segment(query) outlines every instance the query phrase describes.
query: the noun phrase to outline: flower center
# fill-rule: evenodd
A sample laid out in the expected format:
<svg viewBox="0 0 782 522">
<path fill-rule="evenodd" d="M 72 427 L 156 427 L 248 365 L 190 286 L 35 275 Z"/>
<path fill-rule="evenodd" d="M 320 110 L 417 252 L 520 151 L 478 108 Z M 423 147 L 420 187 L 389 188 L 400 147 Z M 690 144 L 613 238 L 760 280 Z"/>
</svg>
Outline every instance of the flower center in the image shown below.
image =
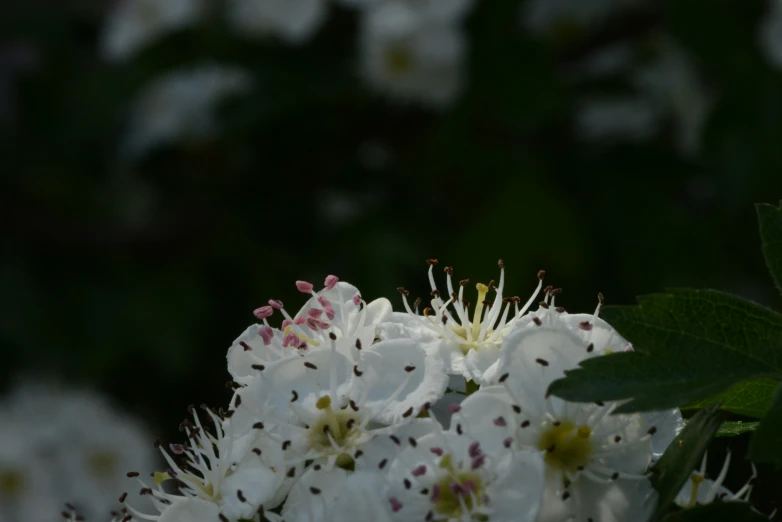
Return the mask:
<svg viewBox="0 0 782 522">
<path fill-rule="evenodd" d="M 117 470 L 117 458 L 115 454 L 106 450 L 101 451 L 95 451 L 86 456 L 86 465 L 88 469 L 92 471 L 95 475 L 105 477 L 110 476 Z"/>
<path fill-rule="evenodd" d="M 413 56 L 409 48 L 401 45 L 395 45 L 388 49 L 385 54 L 385 62 L 387 71 L 394 76 L 401 76 L 409 73 L 413 66 Z"/>
<path fill-rule="evenodd" d="M 459 346 L 465 355 L 470 349 L 479 347 L 493 331 L 487 329 L 481 336 L 482 322 L 481 318 L 484 308 L 487 294 L 489 290 L 489 287 L 479 282 L 476 286 L 478 293 L 478 297 L 475 308 L 472 321 L 465 320 L 463 325 L 452 324 L 451 328 L 457 336 L 464 340 L 464 343 Z M 466 328 L 470 329 L 469 336 Z"/>
<path fill-rule="evenodd" d="M 316 403 L 316 408 L 322 412 L 315 423 L 310 429 L 309 440 L 310 447 L 323 453 L 331 454 L 338 453 L 337 465 L 344 468 L 352 466 L 353 460 L 344 450 L 356 443 L 362 433 L 357 427 L 359 420 L 357 416 L 351 412 L 341 409 L 334 411 L 331 406 L 331 397 L 323 396 Z"/>
<path fill-rule="evenodd" d="M 564 421 L 553 424 L 547 429 L 542 432 L 538 441 L 538 449 L 546 452 L 545 461 L 548 465 L 558 470 L 575 473 L 587 465 L 592 451 L 591 434 L 591 429 L 588 425 L 576 426 L 573 422 Z"/>
<path fill-rule="evenodd" d="M 480 504 L 483 497 L 481 477 L 476 473 L 457 469 L 453 466 L 450 455 L 445 455 L 439 465 L 448 472 L 436 483 L 432 487 L 431 499 L 434 505 L 433 510 L 447 519 L 457 519 L 462 520 L 465 513 L 471 513 L 476 506 Z M 482 515 L 473 514 L 472 518 L 485 519 Z"/>
<path fill-rule="evenodd" d="M 0 470 L 0 497 L 13 497 L 19 494 L 22 490 L 24 486 L 24 478 L 21 472 L 14 469 L 8 469 L 4 470 Z"/>
</svg>

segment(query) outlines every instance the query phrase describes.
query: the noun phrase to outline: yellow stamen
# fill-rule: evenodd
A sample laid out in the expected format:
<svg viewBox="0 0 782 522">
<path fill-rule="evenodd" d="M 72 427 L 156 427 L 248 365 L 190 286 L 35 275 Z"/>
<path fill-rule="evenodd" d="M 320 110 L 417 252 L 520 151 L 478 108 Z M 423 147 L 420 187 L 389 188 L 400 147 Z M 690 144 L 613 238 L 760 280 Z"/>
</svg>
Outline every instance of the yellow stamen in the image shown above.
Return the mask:
<svg viewBox="0 0 782 522">
<path fill-rule="evenodd" d="M 478 297 L 474 313 L 472 324 L 472 333 L 473 341 L 477 341 L 481 328 L 481 316 L 483 311 L 484 305 L 483 303 L 489 290 L 489 287 L 479 282 L 476 286 L 478 293 Z"/>
<path fill-rule="evenodd" d="M 589 462 L 592 451 L 591 434 L 591 428 L 585 425 L 579 426 L 567 421 L 563 421 L 542 432 L 538 441 L 538 449 L 546 452 L 544 459 L 549 466 L 562 471 L 575 472 L 586 466 Z"/>
<path fill-rule="evenodd" d="M 692 474 L 690 478 L 691 482 L 693 483 L 690 498 L 687 507 L 693 507 L 696 503 L 698 495 L 699 488 L 704 479 L 704 477 L 696 474 Z"/>
<path fill-rule="evenodd" d="M 288 325 L 283 331 L 285 335 L 292 333 L 299 339 L 308 343 L 313 346 L 320 346 L 320 343 L 316 341 L 301 333 L 294 331 L 293 325 Z"/>
</svg>

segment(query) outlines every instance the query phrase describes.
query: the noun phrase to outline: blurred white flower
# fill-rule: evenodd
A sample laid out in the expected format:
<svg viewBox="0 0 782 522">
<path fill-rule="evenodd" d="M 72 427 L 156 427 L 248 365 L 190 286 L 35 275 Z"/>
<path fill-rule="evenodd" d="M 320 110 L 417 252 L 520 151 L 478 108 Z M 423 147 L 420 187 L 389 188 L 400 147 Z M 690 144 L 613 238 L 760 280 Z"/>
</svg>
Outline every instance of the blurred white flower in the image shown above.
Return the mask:
<svg viewBox="0 0 782 522">
<path fill-rule="evenodd" d="M 363 9 L 375 9 L 384 5 L 396 3 L 403 5 L 416 13 L 420 18 L 442 23 L 457 22 L 464 18 L 475 5 L 475 0 L 337 0 L 342 4 Z"/>
<path fill-rule="evenodd" d="M 522 25 L 524 29 L 535 35 L 544 35 L 548 33 L 563 33 L 584 31 L 599 25 L 616 12 L 622 9 L 639 3 L 639 0 L 528 0 L 521 5 L 521 15 Z"/>
<path fill-rule="evenodd" d="M 58 495 L 55 486 L 58 477 L 53 473 L 44 472 L 52 466 L 47 460 L 38 454 L 34 442 L 30 436 L 33 431 L 30 426 L 5 409 L 0 410 L 3 421 L 0 425 L 0 521 L 13 521 L 34 520 L 43 522 L 56 520 L 62 507 L 62 500 Z"/>
<path fill-rule="evenodd" d="M 102 36 L 101 49 L 104 57 L 111 61 L 121 61 L 129 58 L 146 45 L 168 33 L 181 29 L 196 22 L 205 13 L 205 0 L 119 0 L 110 11 Z"/>
<path fill-rule="evenodd" d="M 363 16 L 360 37 L 361 64 L 362 74 L 369 85 L 392 98 L 399 100 L 417 102 L 432 106 L 445 106 L 454 102 L 464 88 L 466 44 L 461 29 L 455 24 L 422 15 L 419 9 L 403 1 L 390 1 L 368 10 Z"/>
<path fill-rule="evenodd" d="M 627 96 L 614 98 L 601 96 L 586 99 L 581 101 L 577 110 L 575 123 L 577 136 L 585 140 L 621 140 L 638 141 L 648 139 L 656 133 L 660 126 L 659 119 L 660 115 L 655 105 L 648 98 Z"/>
<path fill-rule="evenodd" d="M 326 18 L 327 8 L 326 0 L 229 0 L 229 8 L 228 15 L 230 23 L 238 30 L 250 35 L 277 37 L 288 43 L 299 43 L 310 38 L 322 25 Z"/>
<path fill-rule="evenodd" d="M 50 387 L 42 383 L 29 382 L 18 388 L 6 398 L 0 439 L 3 450 L 0 456 L 0 520 L 34 520 L 42 522 L 60 520 L 63 504 L 68 501 L 75 506 L 79 514 L 91 520 L 107 519 L 112 510 L 120 507 L 119 496 L 125 489 L 125 474 L 130 469 L 139 469 L 145 472 L 153 471 L 157 461 L 152 443 L 153 439 L 137 421 L 114 410 L 101 396 L 88 392 Z M 16 517 L 5 518 L 5 509 L 15 510 Z"/>
<path fill-rule="evenodd" d="M 659 43 L 659 53 L 656 60 L 637 71 L 634 82 L 642 92 L 646 92 L 662 110 L 673 116 L 676 145 L 683 154 L 692 155 L 697 153 L 700 145 L 703 126 L 714 101 L 704 82 L 699 78 L 696 65 L 685 52 L 670 40 L 662 39 Z"/>
<path fill-rule="evenodd" d="M 210 138 L 218 129 L 215 107 L 223 100 L 251 89 L 252 81 L 248 73 L 238 69 L 215 65 L 206 65 L 191 69 L 178 70 L 155 80 L 145 88 L 136 101 L 124 145 L 125 152 L 132 157 L 139 157 L 157 146 L 179 141 L 200 140 Z"/>
<path fill-rule="evenodd" d="M 715 99 L 698 74 L 694 63 L 673 41 L 662 39 L 655 42 L 656 57 L 651 61 L 636 67 L 629 73 L 632 92 L 614 97 L 606 95 L 588 97 L 582 100 L 576 114 L 576 131 L 579 136 L 588 140 L 627 141 L 645 140 L 659 132 L 667 118 L 672 118 L 675 144 L 681 153 L 688 156 L 696 155 L 699 151 L 704 124 Z M 620 71 L 627 68 L 627 57 L 607 68 L 607 72 Z M 599 68 L 587 66 L 583 71 L 591 76 L 598 76 Z"/>
<path fill-rule="evenodd" d="M 770 6 L 769 11 L 760 26 L 759 35 L 760 44 L 767 58 L 775 68 L 782 69 L 782 0 L 770 0 Z"/>
</svg>

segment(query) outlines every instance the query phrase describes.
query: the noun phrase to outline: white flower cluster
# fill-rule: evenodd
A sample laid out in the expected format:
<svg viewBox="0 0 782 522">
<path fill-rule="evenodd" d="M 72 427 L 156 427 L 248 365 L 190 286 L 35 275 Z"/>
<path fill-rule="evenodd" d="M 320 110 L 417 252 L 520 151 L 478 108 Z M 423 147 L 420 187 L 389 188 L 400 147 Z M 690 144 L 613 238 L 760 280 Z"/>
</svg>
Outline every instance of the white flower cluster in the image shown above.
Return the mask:
<svg viewBox="0 0 782 522">
<path fill-rule="evenodd" d="M 360 73 L 368 85 L 396 100 L 439 107 L 451 104 L 464 91 L 466 46 L 461 24 L 475 0 L 340 0 L 360 9 L 361 20 L 359 33 Z M 210 16 L 224 16 L 229 25 L 244 37 L 276 39 L 289 44 L 298 44 L 310 39 L 325 21 L 328 8 L 327 0 L 228 0 L 223 12 L 211 7 L 207 0 L 119 0 L 110 11 L 101 42 L 102 55 L 109 61 L 123 62 L 170 33 L 204 22 Z M 131 120 L 123 144 L 123 152 L 130 157 L 140 158 L 159 145 L 200 140 L 212 137 L 216 130 L 215 107 L 226 98 L 246 92 L 253 87 L 252 76 L 246 71 L 229 66 L 202 65 L 187 69 L 175 70 L 153 81 L 142 90 L 132 108 Z"/>
<path fill-rule="evenodd" d="M 151 444 L 151 438 L 135 419 L 118 413 L 102 397 L 89 392 L 50 387 L 41 382 L 27 382 L 15 389 L 0 401 L 0 500 L 0 522 L 48 522 L 63 520 L 60 512 L 67 501 L 82 514 L 95 521 L 122 507 L 116 492 L 123 488 L 126 470 L 132 467 L 149 473 L 159 464 Z"/>
<path fill-rule="evenodd" d="M 476 284 L 477 296 L 465 294 L 471 285 L 466 279 L 454 284 L 452 267 L 445 268 L 445 287 L 437 287 L 434 271 L 437 260 L 428 260 L 432 299 L 422 311 L 420 299 L 411 307 L 401 287 L 406 312 L 394 313 L 386 298 L 367 303 L 355 287 L 328 275 L 321 290 L 302 280 L 295 284 L 309 299 L 294 316 L 274 298 L 254 312 L 260 323 L 249 326 L 229 348 L 226 361 L 236 389 L 227 410 L 195 412 L 181 427 L 189 440 L 161 449 L 169 467 L 140 482 L 141 493 L 153 500 L 154 508 L 146 511 L 127 505 L 114 521 L 152 520 L 162 522 L 309 522 L 420 521 L 563 522 L 568 521 L 635 522 L 648 520 L 657 500 L 649 479 L 649 469 L 684 425 L 679 410 L 642 414 L 614 414 L 617 403 L 570 403 L 547 394 L 548 385 L 587 358 L 633 348 L 595 313 L 571 315 L 555 303 L 559 290 L 548 286 L 534 311 L 528 311 L 541 291 L 544 272 L 539 272 L 536 291 L 522 307 L 518 297 L 507 297 L 502 261 L 498 283 Z M 696 492 L 692 503 L 713 500 L 723 476 L 705 497 Z M 747 487 L 732 498 L 747 499 Z"/>
</svg>

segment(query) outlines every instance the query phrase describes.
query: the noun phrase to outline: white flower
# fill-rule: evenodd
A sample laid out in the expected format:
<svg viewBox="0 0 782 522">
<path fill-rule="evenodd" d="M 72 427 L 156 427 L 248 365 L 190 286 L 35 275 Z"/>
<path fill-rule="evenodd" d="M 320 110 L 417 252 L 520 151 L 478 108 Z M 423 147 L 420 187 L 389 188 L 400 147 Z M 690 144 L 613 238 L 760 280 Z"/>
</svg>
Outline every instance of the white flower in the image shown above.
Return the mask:
<svg viewBox="0 0 782 522">
<path fill-rule="evenodd" d="M 380 473 L 364 471 L 350 472 L 338 468 L 328 472 L 322 469 L 312 467 L 297 482 L 287 498 L 282 514 L 285 522 L 390 522 L 390 517 L 384 502 L 377 500 L 383 497 L 386 485 Z"/>
<path fill-rule="evenodd" d="M 384 3 L 364 13 L 360 34 L 360 45 L 362 74 L 369 85 L 397 100 L 417 102 L 436 107 L 448 106 L 462 93 L 464 81 L 464 62 L 466 47 L 461 30 L 453 23 L 442 22 L 425 17 L 415 8 L 403 2 L 393 1 Z"/>
<path fill-rule="evenodd" d="M 537 327 L 516 329 L 504 342 L 499 367 L 503 373 L 496 380 L 498 386 L 483 388 L 463 402 L 459 413 L 453 417 L 452 422 L 470 426 L 487 424 L 490 419 L 505 419 L 501 425 L 507 425 L 506 437 L 519 447 L 539 451 L 545 455 L 547 489 L 541 521 L 560 520 L 563 514 L 579 521 L 595 520 L 620 522 L 631 518 L 642 521 L 652 514 L 654 492 L 645 474 L 652 459 L 652 437 L 659 427 L 647 425 L 644 416 L 612 414 L 619 403 L 570 403 L 548 395 L 547 390 L 551 382 L 576 366 L 594 347 L 571 329 L 559 325 L 547 326 L 546 321 L 559 321 L 550 307 L 542 320 L 536 316 L 532 321 Z"/>
<path fill-rule="evenodd" d="M 667 39 L 661 39 L 658 43 L 658 56 L 654 61 L 638 70 L 634 81 L 641 92 L 647 93 L 653 102 L 659 106 L 663 112 L 673 115 L 676 145 L 682 153 L 690 155 L 696 154 L 700 147 L 703 127 L 713 104 L 714 98 L 698 75 L 696 65 L 685 52 L 674 42 Z"/>
<path fill-rule="evenodd" d="M 204 14 L 206 3 L 202 0 L 118 0 L 110 13 L 103 34 L 101 45 L 105 58 L 112 61 L 125 60 L 142 48 L 167 33 L 172 32 L 193 24 Z"/>
<path fill-rule="evenodd" d="M 303 356 L 280 360 L 266 368 L 264 379 L 257 379 L 237 392 L 241 400 L 232 422 L 251 424 L 275 437 L 285 454 L 286 463 L 291 466 L 291 477 L 307 464 L 321 465 L 326 472 L 338 467 L 354 467 L 358 470 L 379 461 L 389 448 L 385 437 L 400 432 L 399 425 L 411 423 L 413 431 L 433 423 L 428 419 L 415 419 L 417 414 L 442 397 L 448 382 L 440 360 L 429 356 L 412 341 L 385 341 L 361 349 L 361 354 L 355 363 L 337 351 L 335 339 L 330 350 L 314 350 Z"/>
<path fill-rule="evenodd" d="M 626 140 L 633 141 L 640 141 L 648 139 L 658 132 L 660 127 L 660 114 L 657 107 L 649 100 L 643 97 L 626 96 L 622 97 L 609 97 L 601 96 L 588 98 L 580 101 L 575 117 L 576 132 L 581 139 L 591 141 L 599 140 L 604 141 Z"/>
<path fill-rule="evenodd" d="M 0 516 L 0 520 L 7 521 L 26 520 L 53 521 L 62 507 L 63 497 L 57 486 L 58 470 L 50 469 L 38 453 L 33 438 L 34 430 L 3 408 L 0 412 L 0 442 Z"/>
<path fill-rule="evenodd" d="M 483 436 L 486 426 L 472 424 L 468 430 L 434 432 L 417 439 L 410 438 L 392 463 L 388 475 L 389 488 L 388 499 L 393 519 L 402 521 L 417 520 L 459 522 L 466 522 L 478 519 L 493 522 L 534 522 L 537 518 L 544 488 L 542 456 L 537 452 L 519 451 L 509 446 L 484 443 Z"/>
<path fill-rule="evenodd" d="M 230 520 L 253 519 L 257 513 L 264 513 L 265 508 L 274 508 L 281 500 L 277 494 L 285 476 L 285 469 L 282 451 L 277 443 L 261 430 L 251 430 L 239 431 L 212 412 L 206 409 L 214 427 L 214 434 L 210 433 L 193 411 L 194 423 L 187 421 L 181 425 L 190 441 L 185 445 L 170 444 L 170 452 L 161 450 L 169 466 L 169 471 L 154 473 L 155 488 L 148 487 L 141 479 L 142 492 L 151 497 L 159 514 L 144 514 L 128 505 L 128 510 L 140 519 L 167 522 L 186 520 L 191 517 L 194 522 L 204 520 L 216 521 L 225 517 Z M 176 480 L 180 486 L 181 495 L 168 494 L 161 485 L 168 480 Z M 184 460 L 184 465 L 179 465 L 171 454 Z M 139 473 L 129 473 L 130 477 Z M 270 512 L 267 517 L 275 517 Z"/>
<path fill-rule="evenodd" d="M 253 378 L 263 375 L 264 368 L 274 361 L 325 348 L 330 350 L 333 342 L 337 350 L 354 362 L 358 360 L 362 347 L 368 347 L 375 341 L 377 324 L 389 319 L 391 314 L 391 303 L 382 297 L 367 304 L 362 298 L 357 288 L 345 282 L 339 282 L 336 276 L 331 275 L 326 278 L 322 291 L 315 292 L 312 284 L 302 281 L 297 282 L 298 289 L 311 297 L 293 318 L 286 311 L 281 301 L 270 299 L 269 304 L 255 310 L 255 315 L 264 325 L 251 325 L 234 341 L 227 354 L 229 372 L 236 381 L 246 384 Z M 271 327 L 268 320 L 274 313 L 278 309 L 284 318 L 281 329 Z"/>
<path fill-rule="evenodd" d="M 782 70 L 782 0 L 769 0 L 770 6 L 769 11 L 766 15 L 759 29 L 759 37 L 760 45 L 771 65 Z"/>
<path fill-rule="evenodd" d="M 6 474 L 0 481 L 0 499 L 4 488 L 14 493 L 0 505 L 19 510 L 20 519 L 51 520 L 60 510 L 44 515 L 33 510 L 44 509 L 50 496 L 57 506 L 70 501 L 81 514 L 91 519 L 106 515 L 119 505 L 117 499 L 123 490 L 126 470 L 130 467 L 146 472 L 152 471 L 157 461 L 152 446 L 152 438 L 136 419 L 124 415 L 117 411 L 102 397 L 92 392 L 50 386 L 42 382 L 29 381 L 16 388 L 5 400 L 3 420 L 2 449 L 12 452 L 0 458 L 0 475 Z M 30 486 L 39 492 L 24 509 L 25 493 Z M 24 467 L 20 468 L 21 461 L 15 459 L 24 458 Z"/>
<path fill-rule="evenodd" d="M 327 8 L 326 0 L 230 0 L 228 7 L 229 22 L 239 30 L 247 34 L 262 36 L 275 36 L 288 43 L 299 43 L 310 38 L 322 25 L 326 18 Z"/>
<path fill-rule="evenodd" d="M 739 501 L 748 502 L 757 474 L 755 466 L 751 464 L 753 473 L 748 482 L 737 492 L 733 493 L 722 485 L 727 475 L 731 455 L 729 451 L 720 472 L 715 480 L 707 479 L 706 468 L 708 452 L 703 457 L 700 469 L 693 472 L 690 477 L 674 500 L 677 505 L 683 508 L 690 508 L 696 505 L 703 505 L 718 501 Z"/>
<path fill-rule="evenodd" d="M 418 312 L 418 300 L 412 309 L 407 300 L 407 291 L 400 288 L 407 313 L 394 313 L 390 323 L 379 326 L 379 338 L 412 338 L 423 344 L 427 350 L 445 359 L 448 373 L 460 374 L 479 383 L 484 382 L 484 373 L 498 361 L 501 347 L 505 337 L 519 322 L 540 291 L 544 272 L 538 272 L 538 286 L 525 305 L 519 309 L 519 297 L 504 297 L 505 285 L 504 264 L 500 259 L 500 274 L 499 285 L 495 287 L 493 280 L 487 285 L 479 283 L 475 286 L 478 292 L 472 315 L 463 294 L 470 280 L 462 280 L 456 294 L 452 281 L 453 267 L 446 267 L 447 281 L 447 294 L 443 295 L 434 282 L 433 269 L 437 263 L 437 259 L 429 259 L 429 280 L 432 291 L 431 307 L 424 308 L 422 316 Z M 491 290 L 497 293 L 494 302 L 490 303 L 486 298 Z"/>
<path fill-rule="evenodd" d="M 197 141 L 210 138 L 219 128 L 215 112 L 217 105 L 227 98 L 248 91 L 252 84 L 250 76 L 242 70 L 215 65 L 205 65 L 190 69 L 177 70 L 155 80 L 146 86 L 135 102 L 127 135 L 124 142 L 125 153 L 138 157 L 159 146 L 184 141 Z"/>
</svg>

